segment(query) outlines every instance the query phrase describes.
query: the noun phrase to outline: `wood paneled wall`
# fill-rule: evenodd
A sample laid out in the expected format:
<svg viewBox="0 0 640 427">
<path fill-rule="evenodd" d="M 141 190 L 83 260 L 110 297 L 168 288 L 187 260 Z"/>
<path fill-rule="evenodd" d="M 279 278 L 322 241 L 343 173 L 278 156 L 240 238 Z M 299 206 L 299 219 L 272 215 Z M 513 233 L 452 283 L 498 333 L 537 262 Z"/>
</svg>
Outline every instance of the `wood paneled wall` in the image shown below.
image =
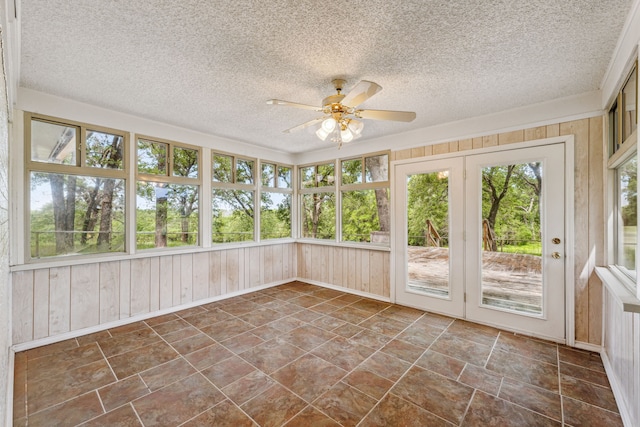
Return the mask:
<svg viewBox="0 0 640 427">
<path fill-rule="evenodd" d="M 332 246 L 308 243 L 299 243 L 297 248 L 298 274 L 298 278 L 329 284 L 386 298 L 390 298 L 390 253 L 385 250 L 364 249 L 339 246 Z"/>
<path fill-rule="evenodd" d="M 612 385 L 619 388 L 616 397 L 622 413 L 623 408 L 630 419 L 626 420 L 630 426 L 640 426 L 640 332 L 640 313 L 623 312 L 615 298 L 605 291 L 604 318 L 605 328 L 604 332 L 603 355 L 609 366 L 608 372 Z"/>
<path fill-rule="evenodd" d="M 575 262 L 574 266 L 575 278 L 575 335 L 576 341 L 598 345 L 602 343 L 602 283 L 595 273 L 595 265 L 604 265 L 604 231 L 605 227 L 603 194 L 604 170 L 604 137 L 603 133 L 604 117 L 597 117 L 491 135 L 396 151 L 391 153 L 391 160 L 398 160 L 442 154 L 559 136 L 574 135 L 575 179 L 574 205 L 575 211 L 574 231 L 575 237 Z"/>
<path fill-rule="evenodd" d="M 281 244 L 142 258 L 19 271 L 13 272 L 13 345 L 99 325 L 178 306 L 296 277 L 296 256 L 295 243 Z"/>
</svg>

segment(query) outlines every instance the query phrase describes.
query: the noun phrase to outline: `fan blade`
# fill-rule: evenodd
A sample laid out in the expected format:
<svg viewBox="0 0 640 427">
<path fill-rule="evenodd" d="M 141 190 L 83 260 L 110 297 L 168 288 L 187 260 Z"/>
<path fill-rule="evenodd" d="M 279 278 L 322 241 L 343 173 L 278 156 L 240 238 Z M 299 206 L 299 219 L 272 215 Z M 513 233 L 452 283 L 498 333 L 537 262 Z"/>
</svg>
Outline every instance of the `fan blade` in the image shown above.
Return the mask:
<svg viewBox="0 0 640 427">
<path fill-rule="evenodd" d="M 365 119 L 384 120 L 394 121 L 409 122 L 413 121 L 416 117 L 416 112 L 401 111 L 379 110 L 357 110 L 355 113 L 356 117 Z"/>
<path fill-rule="evenodd" d="M 341 102 L 344 105 L 348 107 L 354 108 L 356 107 L 377 93 L 383 88 L 375 83 L 370 81 L 362 80 L 347 94 Z"/>
<path fill-rule="evenodd" d="M 269 99 L 271 100 L 267 100 L 267 104 L 274 105 L 278 105 L 287 106 L 304 109 L 316 111 L 322 111 L 322 108 L 305 104 L 297 103 L 286 101 L 274 99 Z"/>
<path fill-rule="evenodd" d="M 325 118 L 326 117 L 321 117 L 309 121 L 302 124 L 283 131 L 285 133 L 289 133 L 297 131 L 313 125 L 322 122 Z"/>
</svg>

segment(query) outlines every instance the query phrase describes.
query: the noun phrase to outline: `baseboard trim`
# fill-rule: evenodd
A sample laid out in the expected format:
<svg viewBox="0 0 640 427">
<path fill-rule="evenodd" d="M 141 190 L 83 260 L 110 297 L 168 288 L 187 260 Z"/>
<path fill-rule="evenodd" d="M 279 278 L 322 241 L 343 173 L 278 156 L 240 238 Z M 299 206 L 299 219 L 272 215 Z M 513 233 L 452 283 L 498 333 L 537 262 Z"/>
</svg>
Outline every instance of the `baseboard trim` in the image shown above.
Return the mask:
<svg viewBox="0 0 640 427">
<path fill-rule="evenodd" d="M 13 425 L 13 393 L 15 377 L 15 353 L 12 348 L 9 348 L 8 361 L 7 385 L 6 396 L 6 414 L 5 425 L 9 426 Z"/>
<path fill-rule="evenodd" d="M 575 341 L 573 347 L 580 349 L 589 351 L 601 354 L 603 350 L 603 348 L 599 345 L 597 345 L 589 343 L 577 341 Z"/>
<path fill-rule="evenodd" d="M 340 286 L 330 284 L 305 278 L 301 278 L 297 277 L 294 280 L 326 288 L 343 292 L 363 297 L 385 302 L 391 302 L 390 298 L 366 292 Z"/>
<path fill-rule="evenodd" d="M 159 316 L 214 302 L 223 300 L 288 283 L 296 279 L 287 279 L 280 281 L 274 282 L 245 289 L 209 298 L 199 300 L 147 313 L 136 315 L 122 319 L 64 333 L 40 339 L 14 345 L 10 348 L 15 352 L 18 352 L 56 343 L 81 336 L 90 334 L 121 326 Z"/>
<path fill-rule="evenodd" d="M 631 414 L 625 402 L 622 388 L 616 376 L 612 365 L 604 348 L 602 348 L 600 352 L 601 357 L 605 370 L 608 379 L 618 407 L 619 412 L 625 427 L 632 427 L 632 419 Z"/>
</svg>

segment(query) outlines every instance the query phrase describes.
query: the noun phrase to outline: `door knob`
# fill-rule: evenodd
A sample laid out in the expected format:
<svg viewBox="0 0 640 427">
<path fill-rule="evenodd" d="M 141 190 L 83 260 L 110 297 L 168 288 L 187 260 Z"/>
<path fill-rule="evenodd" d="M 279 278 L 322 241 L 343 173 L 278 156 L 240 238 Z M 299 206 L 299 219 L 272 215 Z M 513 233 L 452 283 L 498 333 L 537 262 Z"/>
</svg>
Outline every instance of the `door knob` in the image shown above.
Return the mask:
<svg viewBox="0 0 640 427">
<path fill-rule="evenodd" d="M 553 252 L 551 256 L 553 256 L 551 257 L 555 259 L 559 259 L 561 258 L 561 254 L 558 252 Z"/>
<path fill-rule="evenodd" d="M 552 243 L 555 244 L 559 244 L 561 243 L 561 239 L 556 237 L 552 239 Z"/>
</svg>

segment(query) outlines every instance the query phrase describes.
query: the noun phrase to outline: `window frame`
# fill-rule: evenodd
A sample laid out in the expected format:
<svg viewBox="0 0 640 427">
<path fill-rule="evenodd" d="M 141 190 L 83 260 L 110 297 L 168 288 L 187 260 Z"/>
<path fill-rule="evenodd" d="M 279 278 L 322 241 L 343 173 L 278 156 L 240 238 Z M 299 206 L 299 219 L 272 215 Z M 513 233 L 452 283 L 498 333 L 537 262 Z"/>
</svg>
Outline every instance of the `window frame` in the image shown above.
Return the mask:
<svg viewBox="0 0 640 427">
<path fill-rule="evenodd" d="M 274 161 L 259 159 L 258 166 L 256 173 L 259 177 L 259 184 L 256 198 L 259 208 L 257 211 L 258 218 L 257 235 L 258 241 L 267 241 L 271 242 L 294 238 L 295 224 L 295 197 L 296 171 L 295 166 Z M 288 237 L 276 238 L 269 238 L 263 239 L 262 234 L 262 193 L 272 193 L 285 194 L 289 195 L 291 202 L 291 208 L 290 217 L 291 221 L 290 228 L 290 233 Z M 268 186 L 263 184 L 262 177 L 262 168 L 264 164 L 274 165 L 274 186 Z M 290 172 L 290 187 L 278 187 L 279 173 L 279 169 L 283 167 L 289 168 Z"/>
<path fill-rule="evenodd" d="M 623 165 L 634 156 L 638 156 L 638 127 L 623 141 L 625 121 L 626 114 L 620 110 L 625 106 L 623 92 L 635 72 L 636 82 L 636 124 L 638 115 L 638 88 L 639 76 L 638 63 L 636 59 L 627 73 L 606 115 L 606 123 L 608 128 L 606 133 L 607 139 L 605 146 L 609 149 L 608 153 L 609 157 L 606 163 L 607 173 L 607 184 L 606 189 L 607 211 L 611 219 L 607 223 L 607 264 L 610 271 L 626 289 L 640 298 L 640 285 L 638 281 L 638 272 L 640 249 L 640 241 L 637 236 L 635 269 L 632 276 L 624 266 L 616 264 L 618 255 L 619 215 L 618 216 L 620 195 L 618 193 L 619 180 L 618 175 L 618 168 Z M 636 234 L 640 237 L 640 228 Z"/>
<path fill-rule="evenodd" d="M 210 156 L 211 165 L 209 169 L 210 177 L 210 195 L 211 197 L 209 206 L 211 227 L 211 231 L 208 238 L 212 247 L 216 247 L 228 245 L 246 245 L 259 243 L 260 228 L 260 218 L 258 196 L 259 198 L 259 180 L 261 184 L 261 176 L 258 180 L 259 174 L 257 170 L 261 167 L 258 159 L 247 156 L 239 155 L 219 150 L 212 149 Z M 227 190 L 249 191 L 253 193 L 253 235 L 251 240 L 247 241 L 241 241 L 217 242 L 213 241 L 213 203 L 215 199 L 213 193 L 216 189 Z M 231 158 L 231 182 L 214 181 L 214 169 L 215 163 L 213 158 L 217 155 L 226 156 Z M 249 161 L 253 162 L 252 178 L 253 184 L 241 183 L 237 183 L 237 160 Z"/>
<path fill-rule="evenodd" d="M 297 220 L 297 224 L 295 228 L 296 234 L 299 239 L 303 241 L 318 242 L 332 242 L 337 243 L 339 234 L 339 224 L 337 217 L 339 210 L 339 204 L 337 191 L 338 187 L 337 183 L 339 178 L 336 177 L 337 167 L 339 160 L 335 159 L 300 165 L 296 165 L 295 177 L 297 193 L 296 201 L 295 205 L 297 206 L 298 212 L 296 216 Z M 304 210 L 302 206 L 304 195 L 315 193 L 332 193 L 334 197 L 334 201 L 336 214 L 334 216 L 334 223 L 335 237 L 332 239 L 321 239 L 303 236 L 303 218 Z M 327 185 L 303 188 L 304 181 L 301 176 L 303 169 L 314 167 L 314 180 L 317 182 L 315 178 L 318 174 L 318 167 L 333 164 L 333 180 L 331 185 Z"/>
<path fill-rule="evenodd" d="M 388 243 L 380 242 L 359 242 L 344 240 L 343 231 L 343 217 L 342 213 L 343 197 L 344 192 L 355 191 L 374 190 L 382 188 L 386 188 L 389 193 L 389 203 L 391 203 L 390 176 L 391 170 L 390 166 L 391 160 L 391 150 L 382 151 L 370 153 L 339 159 L 338 163 L 340 172 L 339 183 L 337 190 L 337 203 L 336 214 L 338 215 L 336 227 L 337 238 L 338 242 L 358 245 L 377 246 L 386 248 L 390 247 L 390 238 Z M 383 155 L 387 155 L 387 179 L 384 181 L 377 181 L 367 182 L 366 175 L 366 159 Z M 348 184 L 343 184 L 343 178 L 342 167 L 343 163 L 353 160 L 361 160 L 361 182 Z M 390 215 L 392 208 L 390 205 Z"/>
<path fill-rule="evenodd" d="M 129 132 L 97 125 L 30 112 L 24 112 L 24 156 L 23 177 L 25 185 L 24 212 L 24 237 L 25 241 L 23 257 L 26 263 L 55 261 L 62 259 L 82 259 L 126 254 L 130 252 L 128 231 L 126 220 L 131 209 L 130 202 L 127 193 L 130 163 L 129 148 Z M 89 254 L 62 254 L 50 256 L 43 258 L 31 256 L 31 207 L 31 173 L 42 173 L 91 177 L 121 179 L 124 184 L 124 203 L 123 216 L 125 220 L 123 243 L 123 251 L 111 252 L 97 252 Z M 72 165 L 37 161 L 32 160 L 31 124 L 35 121 L 76 128 L 76 164 Z M 106 133 L 122 137 L 122 169 L 101 168 L 86 166 L 86 140 L 88 131 L 94 131 Z"/>
<path fill-rule="evenodd" d="M 134 170 L 134 185 L 133 196 L 134 202 L 133 221 L 132 228 L 134 236 L 132 243 L 135 252 L 145 253 L 149 252 L 158 251 L 178 250 L 192 248 L 203 248 L 203 242 L 202 226 L 203 218 L 202 199 L 203 187 L 202 182 L 203 149 L 200 147 L 166 139 L 139 134 L 135 134 L 134 139 L 135 143 L 134 152 L 135 165 Z M 197 185 L 198 189 L 198 221 L 197 244 L 171 247 L 137 248 L 137 185 L 139 181 L 150 183 L 161 183 L 183 185 Z M 151 174 L 138 171 L 138 142 L 141 140 L 153 143 L 158 143 L 167 145 L 167 169 L 165 174 Z M 198 153 L 198 174 L 197 178 L 173 175 L 174 167 L 174 148 L 176 147 L 193 150 Z"/>
</svg>

